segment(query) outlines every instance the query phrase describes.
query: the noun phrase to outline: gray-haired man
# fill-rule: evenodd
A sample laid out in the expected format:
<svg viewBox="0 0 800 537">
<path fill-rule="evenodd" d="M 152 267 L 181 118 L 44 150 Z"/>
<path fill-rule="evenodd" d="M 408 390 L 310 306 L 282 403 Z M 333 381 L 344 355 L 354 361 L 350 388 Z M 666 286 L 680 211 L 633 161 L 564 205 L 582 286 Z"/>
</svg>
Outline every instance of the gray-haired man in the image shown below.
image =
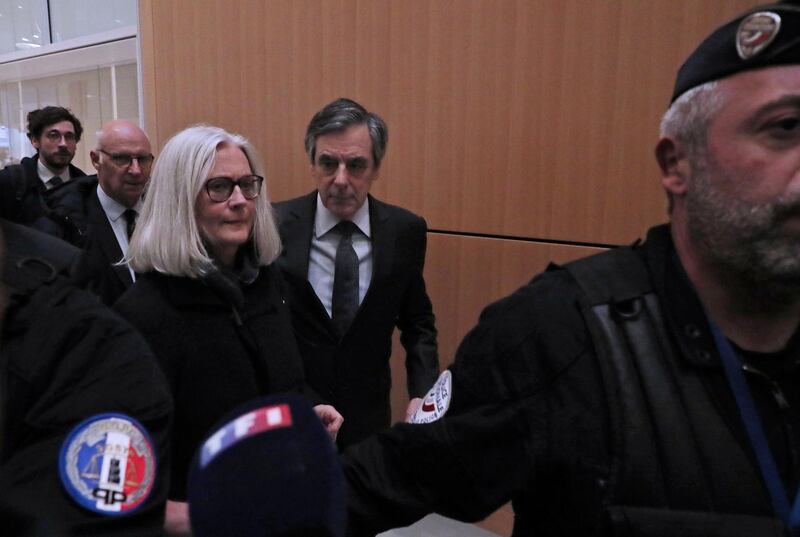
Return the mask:
<svg viewBox="0 0 800 537">
<path fill-rule="evenodd" d="M 670 224 L 651 228 L 644 245 L 611 251 L 550 270 L 510 296 L 486 308 L 476 328 L 463 341 L 455 361 L 425 398 L 437 404 L 429 414 L 416 416 L 427 424 L 402 424 L 355 447 L 346 456 L 351 535 L 371 535 L 390 527 L 407 525 L 432 510 L 468 521 L 480 519 L 511 498 L 515 509 L 514 536 L 603 535 L 736 537 L 799 535 L 800 503 L 793 506 L 800 481 L 800 126 L 800 5 L 782 3 L 753 9 L 717 30 L 695 50 L 681 69 L 656 150 L 664 188 L 670 200 Z"/>
<path fill-rule="evenodd" d="M 387 127 L 381 118 L 350 99 L 339 99 L 325 106 L 312 118 L 306 133 L 305 145 L 317 189 L 306 196 L 275 204 L 284 250 L 279 262 L 289 286 L 293 322 L 309 385 L 339 410 L 345 419 L 337 440 L 341 448 L 350 445 L 389 425 L 391 414 L 389 402 L 391 339 L 395 325 L 401 329 L 401 341 L 406 350 L 406 364 L 410 402 L 407 412 L 413 411 L 439 372 L 434 318 L 423 278 L 427 226 L 423 219 L 403 209 L 382 202 L 368 194 L 372 183 L 378 178 L 387 140 Z"/>
</svg>

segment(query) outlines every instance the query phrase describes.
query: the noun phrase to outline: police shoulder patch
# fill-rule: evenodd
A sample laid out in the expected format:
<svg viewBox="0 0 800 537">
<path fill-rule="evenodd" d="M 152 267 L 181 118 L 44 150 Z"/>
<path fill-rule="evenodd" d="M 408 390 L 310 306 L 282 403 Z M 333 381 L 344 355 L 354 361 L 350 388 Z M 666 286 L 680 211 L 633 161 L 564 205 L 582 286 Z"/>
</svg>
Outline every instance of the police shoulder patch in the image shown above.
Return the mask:
<svg viewBox="0 0 800 537">
<path fill-rule="evenodd" d="M 421 404 L 408 422 L 418 424 L 429 423 L 437 420 L 444 416 L 449 408 L 452 392 L 452 376 L 450 370 L 445 370 L 439 377 L 430 390 L 426 395 Z"/>
<path fill-rule="evenodd" d="M 123 414 L 107 413 L 90 417 L 75 427 L 67 437 L 62 446 L 59 458 L 60 477 L 65 490 L 74 501 L 85 508 L 104 515 L 115 516 L 130 514 L 140 507 L 150 495 L 156 475 L 156 460 L 151 440 L 145 428 L 136 420 Z"/>
<path fill-rule="evenodd" d="M 739 57 L 743 60 L 747 60 L 757 55 L 772 43 L 779 32 L 781 27 L 781 18 L 778 14 L 771 12 L 764 11 L 754 13 L 743 19 L 738 28 L 736 36 L 736 46 Z"/>
</svg>

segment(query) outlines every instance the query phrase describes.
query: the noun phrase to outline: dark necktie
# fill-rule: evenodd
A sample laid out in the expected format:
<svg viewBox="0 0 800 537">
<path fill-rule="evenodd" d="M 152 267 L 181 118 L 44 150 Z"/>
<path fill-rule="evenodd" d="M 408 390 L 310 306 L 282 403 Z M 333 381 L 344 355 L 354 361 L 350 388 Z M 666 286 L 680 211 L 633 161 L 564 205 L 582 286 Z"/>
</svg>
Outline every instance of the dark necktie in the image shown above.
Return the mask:
<svg viewBox="0 0 800 537">
<path fill-rule="evenodd" d="M 48 190 L 53 189 L 57 187 L 62 185 L 64 182 L 62 178 L 60 176 L 56 175 L 57 176 L 54 176 L 48 181 L 46 186 Z"/>
<path fill-rule="evenodd" d="M 138 215 L 136 211 L 132 209 L 126 209 L 123 214 L 126 222 L 126 234 L 129 241 L 135 229 L 136 223 L 136 219 Z"/>
<path fill-rule="evenodd" d="M 358 258 L 352 244 L 352 234 L 357 228 L 351 221 L 343 221 L 335 226 L 341 237 L 336 253 L 334 278 L 332 298 L 332 320 L 339 336 L 342 337 L 352 323 L 359 305 L 359 281 Z"/>
</svg>

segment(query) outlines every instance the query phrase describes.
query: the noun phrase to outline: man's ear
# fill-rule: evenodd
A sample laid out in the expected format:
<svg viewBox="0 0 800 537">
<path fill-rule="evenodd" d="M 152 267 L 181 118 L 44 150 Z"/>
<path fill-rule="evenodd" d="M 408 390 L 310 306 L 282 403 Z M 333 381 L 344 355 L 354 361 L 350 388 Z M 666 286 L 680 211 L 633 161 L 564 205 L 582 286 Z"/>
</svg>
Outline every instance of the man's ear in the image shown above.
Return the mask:
<svg viewBox="0 0 800 537">
<path fill-rule="evenodd" d="M 685 146 L 680 142 L 669 136 L 665 136 L 660 139 L 655 148 L 655 155 L 662 174 L 661 184 L 667 192 L 674 196 L 683 196 L 687 190 L 687 180 L 690 174 L 691 168 Z"/>
<path fill-rule="evenodd" d="M 35 136 L 29 136 L 30 143 L 31 143 L 34 148 L 38 151 L 40 148 L 39 139 L 34 137 Z"/>
<path fill-rule="evenodd" d="M 99 152 L 95 151 L 96 150 L 91 150 L 90 153 L 90 157 L 93 167 L 97 170 L 99 170 L 100 163 L 99 160 Z"/>
</svg>

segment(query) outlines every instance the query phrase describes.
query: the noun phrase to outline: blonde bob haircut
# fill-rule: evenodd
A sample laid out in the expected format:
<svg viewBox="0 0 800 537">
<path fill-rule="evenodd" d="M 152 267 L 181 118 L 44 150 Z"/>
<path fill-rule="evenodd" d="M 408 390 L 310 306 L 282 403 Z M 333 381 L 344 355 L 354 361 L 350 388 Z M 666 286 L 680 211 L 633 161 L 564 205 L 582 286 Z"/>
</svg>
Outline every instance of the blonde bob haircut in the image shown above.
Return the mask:
<svg viewBox="0 0 800 537">
<path fill-rule="evenodd" d="M 195 125 L 177 133 L 167 142 L 155 163 L 135 231 L 131 238 L 125 261 L 137 272 L 155 271 L 176 276 L 198 278 L 213 270 L 214 262 L 201 237 L 196 220 L 195 207 L 199 195 L 205 195 L 204 186 L 214 165 L 217 148 L 228 143 L 242 149 L 254 174 L 264 176 L 264 168 L 253 146 L 243 137 L 210 125 Z M 259 194 L 255 199 L 255 220 L 251 239 L 259 265 L 267 265 L 273 262 L 280 253 L 281 243 L 274 221 L 265 181 Z"/>
</svg>

